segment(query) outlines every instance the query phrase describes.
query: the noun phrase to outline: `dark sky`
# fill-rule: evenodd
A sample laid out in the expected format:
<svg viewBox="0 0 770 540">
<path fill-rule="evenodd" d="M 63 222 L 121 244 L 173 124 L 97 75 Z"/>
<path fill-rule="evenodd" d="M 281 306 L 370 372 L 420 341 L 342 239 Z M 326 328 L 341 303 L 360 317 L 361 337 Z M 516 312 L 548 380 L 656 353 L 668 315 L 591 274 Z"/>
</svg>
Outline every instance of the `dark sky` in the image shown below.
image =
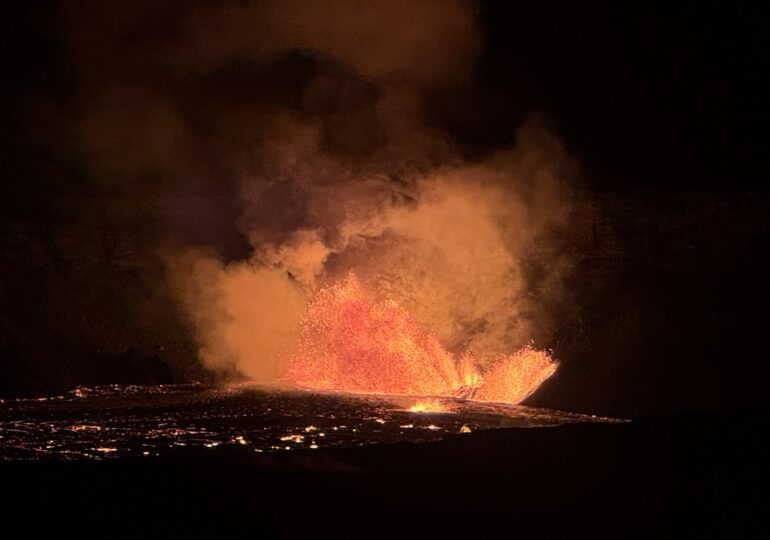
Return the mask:
<svg viewBox="0 0 770 540">
<path fill-rule="evenodd" d="M 565 140 L 582 156 L 598 185 L 614 188 L 629 184 L 642 186 L 730 188 L 766 185 L 762 163 L 766 145 L 765 81 L 768 64 L 770 19 L 766 10 L 741 3 L 674 3 L 637 2 L 595 5 L 588 3 L 512 2 L 486 4 L 484 12 L 490 45 L 480 67 L 482 81 L 505 116 L 514 113 L 515 107 L 543 109 L 554 118 Z"/>
</svg>

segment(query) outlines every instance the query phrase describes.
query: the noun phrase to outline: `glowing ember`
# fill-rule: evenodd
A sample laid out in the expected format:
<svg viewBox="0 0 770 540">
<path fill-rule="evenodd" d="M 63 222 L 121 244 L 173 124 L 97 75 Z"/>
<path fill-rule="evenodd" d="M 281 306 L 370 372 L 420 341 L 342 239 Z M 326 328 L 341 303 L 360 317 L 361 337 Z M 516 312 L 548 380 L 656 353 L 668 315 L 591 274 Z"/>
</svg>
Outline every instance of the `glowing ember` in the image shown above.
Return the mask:
<svg viewBox="0 0 770 540">
<path fill-rule="evenodd" d="M 519 403 L 528 397 L 547 379 L 555 372 L 557 364 L 551 360 L 547 353 L 529 347 L 525 347 L 516 353 L 501 360 L 494 364 L 484 376 L 483 380 L 474 394 L 473 398 L 482 401 L 509 403 Z"/>
<path fill-rule="evenodd" d="M 430 395 L 460 397 L 484 401 L 519 403 L 533 392 L 555 372 L 557 365 L 547 353 L 527 347 L 514 354 L 501 358 L 484 373 L 480 373 L 472 356 L 466 353 L 458 360 L 441 346 L 435 337 L 421 329 L 407 311 L 392 301 L 375 303 L 369 299 L 358 280 L 352 274 L 342 282 L 320 290 L 308 308 L 302 327 L 298 352 L 289 363 L 285 376 L 290 382 L 306 388 L 372 394 Z M 409 410 L 413 412 L 440 412 L 444 410 L 437 400 L 416 403 Z"/>
<path fill-rule="evenodd" d="M 427 400 L 423 401 L 419 401 L 407 409 L 407 411 L 415 413 L 433 413 L 446 412 L 446 408 L 437 400 Z"/>
<path fill-rule="evenodd" d="M 443 394 L 458 386 L 459 381 L 454 359 L 443 348 L 433 336 L 421 330 L 405 310 L 393 302 L 373 303 L 367 299 L 357 279 L 351 275 L 342 283 L 321 290 L 309 307 L 303 325 L 300 338 L 300 353 L 291 360 L 288 370 L 288 378 L 298 385 L 312 388 L 361 393 L 413 394 Z"/>
<path fill-rule="evenodd" d="M 69 426 L 69 430 L 77 432 L 80 431 L 87 431 L 89 430 L 98 431 L 102 430 L 100 426 L 94 425 L 80 424 L 82 425 L 73 425 Z"/>
<path fill-rule="evenodd" d="M 458 377 L 459 375 L 462 385 L 468 387 L 475 387 L 482 381 L 475 365 L 475 362 L 469 353 L 465 353 L 460 359 L 457 365 Z"/>
</svg>

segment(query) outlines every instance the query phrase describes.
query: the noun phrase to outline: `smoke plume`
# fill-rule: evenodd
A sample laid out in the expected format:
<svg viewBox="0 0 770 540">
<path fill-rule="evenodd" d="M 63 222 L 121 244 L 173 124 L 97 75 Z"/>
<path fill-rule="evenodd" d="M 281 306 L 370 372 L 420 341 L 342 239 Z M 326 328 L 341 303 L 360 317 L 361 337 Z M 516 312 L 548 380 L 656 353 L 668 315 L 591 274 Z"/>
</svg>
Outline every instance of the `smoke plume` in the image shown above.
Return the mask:
<svg viewBox="0 0 770 540">
<path fill-rule="evenodd" d="M 481 162 L 441 166 L 396 177 L 369 169 L 369 164 L 344 164 L 324 153 L 305 125 L 291 139 L 280 141 L 281 152 L 266 150 L 262 155 L 274 159 L 267 168 L 284 172 L 243 178 L 243 226 L 254 248 L 251 260 L 223 265 L 211 256 L 199 255 L 193 263 L 193 273 L 184 272 L 181 277 L 189 289 L 206 292 L 184 296 L 185 306 L 200 334 L 204 359 L 210 366 L 233 366 L 245 374 L 277 373 L 274 363 L 288 354 L 292 341 L 282 339 L 287 330 L 275 332 L 269 328 L 297 329 L 305 304 L 319 288 L 337 282 L 351 272 L 380 299 L 394 300 L 453 352 L 469 351 L 483 362 L 527 344 L 536 331 L 538 303 L 553 300 L 542 296 L 557 294 L 558 289 L 540 291 L 541 297 L 534 295 L 523 265 L 548 253 L 549 232 L 565 222 L 569 209 L 562 186 L 570 165 L 558 143 L 538 125 L 522 127 L 519 145 Z M 558 281 L 565 264 L 557 257 L 543 263 L 542 282 Z M 237 347 L 222 347 L 222 339 L 244 339 Z M 282 350 L 265 350 L 264 338 Z"/>
<path fill-rule="evenodd" d="M 79 81 L 78 98 L 88 105 L 77 118 L 75 136 L 95 178 L 113 191 L 139 193 L 157 202 L 172 197 L 164 254 L 169 282 L 196 337 L 202 362 L 216 372 L 267 381 L 279 377 L 293 352 L 306 307 L 318 290 L 354 274 L 375 301 L 393 300 L 452 353 L 470 352 L 483 365 L 538 338 L 537 346 L 548 346 L 547 307 L 560 299 L 562 278 L 569 265 L 553 241 L 571 212 L 567 190 L 574 166 L 546 119 L 534 116 L 517 129 L 514 146 L 474 157 L 424 112 L 435 92 L 468 84 L 483 46 L 474 3 L 460 1 L 288 1 L 189 3 L 73 4 L 64 11 L 64 31 Z M 251 248 L 248 258 L 222 255 L 214 224 L 224 219 L 235 224 Z M 213 206 L 198 206 L 193 220 L 181 194 L 234 196 L 236 211 L 223 218 Z"/>
</svg>

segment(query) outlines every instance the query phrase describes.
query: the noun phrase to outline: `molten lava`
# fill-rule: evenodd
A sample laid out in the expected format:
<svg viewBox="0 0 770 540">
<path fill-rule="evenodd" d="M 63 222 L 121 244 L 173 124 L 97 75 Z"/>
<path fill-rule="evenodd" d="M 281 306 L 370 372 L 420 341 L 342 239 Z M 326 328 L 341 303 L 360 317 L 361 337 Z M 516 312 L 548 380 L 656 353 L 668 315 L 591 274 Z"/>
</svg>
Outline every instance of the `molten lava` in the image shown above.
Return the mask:
<svg viewBox="0 0 770 540">
<path fill-rule="evenodd" d="M 557 365 L 547 353 L 529 347 L 525 347 L 513 354 L 499 360 L 484 374 L 483 379 L 472 396 L 474 400 L 507 403 L 519 403 L 529 396 L 546 380 L 555 372 Z"/>
<path fill-rule="evenodd" d="M 358 280 L 352 274 L 342 283 L 320 290 L 309 307 L 301 331 L 299 352 L 289 364 L 288 377 L 293 383 L 311 388 L 363 393 L 408 394 L 443 394 L 458 386 L 459 380 L 453 357 L 429 334 L 421 330 L 405 310 L 393 302 L 373 303 L 368 300 Z"/>
<path fill-rule="evenodd" d="M 466 353 L 458 360 L 443 347 L 434 336 L 420 328 L 408 312 L 392 301 L 374 302 L 368 298 L 359 281 L 351 274 L 343 282 L 321 289 L 310 304 L 303 322 L 298 351 L 289 362 L 286 373 L 288 381 L 304 388 L 370 394 L 439 395 L 516 404 L 526 398 L 554 373 L 557 365 L 547 353 L 527 347 L 494 363 L 486 372 L 480 372 L 472 356 Z"/>
<path fill-rule="evenodd" d="M 439 400 L 435 399 L 427 399 L 429 400 L 418 401 L 408 408 L 406 410 L 413 413 L 440 413 L 447 412 L 447 410 Z"/>
</svg>

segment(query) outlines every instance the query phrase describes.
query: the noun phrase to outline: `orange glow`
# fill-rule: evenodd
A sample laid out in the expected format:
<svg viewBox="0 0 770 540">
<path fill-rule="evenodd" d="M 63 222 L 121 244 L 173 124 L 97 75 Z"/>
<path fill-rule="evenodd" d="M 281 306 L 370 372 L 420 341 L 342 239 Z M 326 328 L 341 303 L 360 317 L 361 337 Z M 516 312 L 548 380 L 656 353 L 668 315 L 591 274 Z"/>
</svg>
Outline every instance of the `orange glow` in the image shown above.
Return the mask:
<svg viewBox="0 0 770 540">
<path fill-rule="evenodd" d="M 470 387 L 476 387 L 481 381 L 480 375 L 476 367 L 474 359 L 469 353 L 465 353 L 460 359 L 457 366 L 458 375 L 463 386 Z"/>
<path fill-rule="evenodd" d="M 484 401 L 519 403 L 537 389 L 556 369 L 557 365 L 547 353 L 527 347 L 513 354 L 500 359 L 485 372 L 480 372 L 473 357 L 467 353 L 458 360 L 441 346 L 435 337 L 421 329 L 407 311 L 392 301 L 372 302 L 355 276 L 351 273 L 343 282 L 321 289 L 309 306 L 302 325 L 298 351 L 289 362 L 285 377 L 291 382 L 304 388 L 356 393 L 403 395 L 430 395 L 460 397 Z M 408 409 L 412 412 L 439 412 L 443 409 L 437 400 L 420 401 Z"/>
<path fill-rule="evenodd" d="M 287 374 L 289 380 L 299 385 L 311 388 L 361 393 L 400 394 L 445 394 L 458 385 L 458 377 L 453 358 L 433 336 L 421 330 L 405 310 L 393 302 L 374 303 L 368 300 L 358 280 L 351 274 L 344 282 L 320 290 L 309 307 L 301 330 L 299 352 L 289 363 Z"/>
<path fill-rule="evenodd" d="M 446 412 L 447 410 L 438 400 L 432 399 L 428 400 L 420 401 L 409 407 L 407 411 L 415 413 L 435 413 Z"/>
<path fill-rule="evenodd" d="M 506 357 L 495 363 L 485 375 L 483 381 L 474 394 L 474 399 L 482 401 L 509 403 L 519 403 L 528 397 L 547 379 L 555 372 L 557 365 L 547 353 L 529 347 L 525 347 L 512 355 Z"/>
</svg>

